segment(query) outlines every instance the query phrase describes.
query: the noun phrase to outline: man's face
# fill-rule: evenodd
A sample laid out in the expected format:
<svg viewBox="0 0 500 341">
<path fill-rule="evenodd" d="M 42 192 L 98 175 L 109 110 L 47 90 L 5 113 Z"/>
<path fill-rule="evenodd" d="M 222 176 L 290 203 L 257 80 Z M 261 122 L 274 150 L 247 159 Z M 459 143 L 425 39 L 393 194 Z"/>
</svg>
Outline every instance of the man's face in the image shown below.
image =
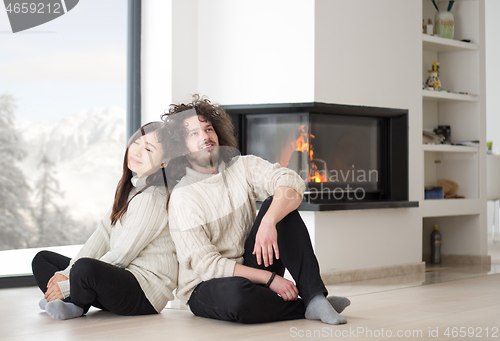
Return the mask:
<svg viewBox="0 0 500 341">
<path fill-rule="evenodd" d="M 219 144 L 217 135 L 210 121 L 204 121 L 204 117 L 196 115 L 183 121 L 188 133 L 185 140 L 188 149 L 190 153 L 187 157 L 191 164 L 195 164 L 204 167 L 212 166 L 217 163 L 219 154 L 218 149 Z"/>
</svg>

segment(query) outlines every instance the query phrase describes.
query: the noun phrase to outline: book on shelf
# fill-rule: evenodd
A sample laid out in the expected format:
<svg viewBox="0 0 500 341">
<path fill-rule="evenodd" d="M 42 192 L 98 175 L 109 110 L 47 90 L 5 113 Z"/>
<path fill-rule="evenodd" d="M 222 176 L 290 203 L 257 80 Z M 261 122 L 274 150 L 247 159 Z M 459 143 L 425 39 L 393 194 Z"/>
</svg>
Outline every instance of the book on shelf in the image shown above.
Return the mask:
<svg viewBox="0 0 500 341">
<path fill-rule="evenodd" d="M 480 141 L 476 140 L 472 140 L 470 141 L 464 141 L 454 142 L 453 145 L 468 146 L 479 147 L 480 145 Z"/>
</svg>

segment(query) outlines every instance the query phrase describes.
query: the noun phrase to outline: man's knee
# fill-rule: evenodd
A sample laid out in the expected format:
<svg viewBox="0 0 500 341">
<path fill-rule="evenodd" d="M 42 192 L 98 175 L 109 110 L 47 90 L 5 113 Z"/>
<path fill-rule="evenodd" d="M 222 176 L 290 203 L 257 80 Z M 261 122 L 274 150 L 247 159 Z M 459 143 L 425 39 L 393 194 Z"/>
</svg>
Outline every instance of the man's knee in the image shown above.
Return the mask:
<svg viewBox="0 0 500 341">
<path fill-rule="evenodd" d="M 269 197 L 263 201 L 261 206 L 259 210 L 259 213 L 262 210 L 267 211 L 267 210 L 271 204 L 273 200 L 273 196 L 271 196 Z"/>
<path fill-rule="evenodd" d="M 256 294 L 257 292 L 257 285 L 245 278 L 235 276 L 233 285 L 230 290 L 232 299 L 230 301 L 230 305 L 229 309 L 232 313 L 235 320 L 241 323 L 254 323 L 254 315 L 256 310 L 256 306 L 260 304 L 259 299 Z"/>
</svg>

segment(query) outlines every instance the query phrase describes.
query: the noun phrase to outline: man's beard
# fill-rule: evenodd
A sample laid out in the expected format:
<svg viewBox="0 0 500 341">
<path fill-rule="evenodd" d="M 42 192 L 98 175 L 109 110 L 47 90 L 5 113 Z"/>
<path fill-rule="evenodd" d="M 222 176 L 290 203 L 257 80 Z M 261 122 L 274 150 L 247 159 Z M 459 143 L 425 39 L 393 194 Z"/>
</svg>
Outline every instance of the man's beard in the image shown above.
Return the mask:
<svg viewBox="0 0 500 341">
<path fill-rule="evenodd" d="M 219 157 L 219 149 L 216 145 L 212 149 L 208 150 L 202 150 L 195 152 L 190 153 L 185 156 L 191 164 L 194 164 L 205 168 L 210 167 L 214 167 L 218 165 Z"/>
</svg>

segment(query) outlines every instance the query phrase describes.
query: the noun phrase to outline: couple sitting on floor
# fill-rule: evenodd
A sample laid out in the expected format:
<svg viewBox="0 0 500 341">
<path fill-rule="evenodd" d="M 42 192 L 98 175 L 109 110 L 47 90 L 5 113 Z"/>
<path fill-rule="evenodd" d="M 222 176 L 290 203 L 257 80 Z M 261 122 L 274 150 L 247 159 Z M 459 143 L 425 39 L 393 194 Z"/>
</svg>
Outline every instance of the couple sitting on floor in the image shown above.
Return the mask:
<svg viewBox="0 0 500 341">
<path fill-rule="evenodd" d="M 129 141 L 124 160 L 122 177 L 118 184 L 113 205 L 74 259 L 47 251 L 38 252 L 31 265 L 37 284 L 45 295 L 38 305 L 55 319 L 67 319 L 82 316 L 93 306 L 122 315 L 158 314 L 174 296 L 173 291 L 177 288 L 176 296 L 197 316 L 244 323 L 256 323 L 306 318 L 320 320 L 329 324 L 346 324 L 346 318 L 339 315 L 351 302 L 346 298 L 327 295 L 306 227 L 297 210 L 305 188 L 304 182 L 295 172 L 251 155 L 239 156 L 231 120 L 223 108 L 195 95 L 191 103 L 171 106 L 168 114 L 163 115 L 164 122 L 149 123 L 140 128 Z M 296 283 L 283 277 L 286 267 Z M 256 201 L 264 201 L 256 218 Z"/>
</svg>

